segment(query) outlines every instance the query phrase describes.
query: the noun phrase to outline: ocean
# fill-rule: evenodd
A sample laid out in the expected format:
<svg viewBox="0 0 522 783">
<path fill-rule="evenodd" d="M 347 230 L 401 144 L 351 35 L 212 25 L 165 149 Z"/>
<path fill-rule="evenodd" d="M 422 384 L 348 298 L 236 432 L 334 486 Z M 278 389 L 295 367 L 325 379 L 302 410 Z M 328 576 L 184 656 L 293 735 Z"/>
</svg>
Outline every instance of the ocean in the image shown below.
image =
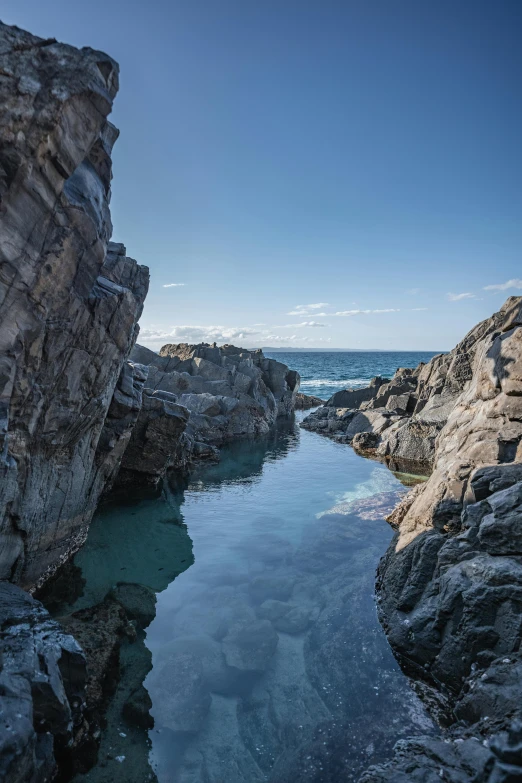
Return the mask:
<svg viewBox="0 0 522 783">
<path fill-rule="evenodd" d="M 266 356 L 282 362 L 301 374 L 301 391 L 306 394 L 313 395 L 325 400 L 337 391 L 350 386 L 356 388 L 367 386 L 373 376 L 391 377 L 398 367 L 414 368 L 421 362 L 427 362 L 438 353 L 434 352 L 403 351 L 333 352 L 275 352 L 265 351 Z"/>
</svg>

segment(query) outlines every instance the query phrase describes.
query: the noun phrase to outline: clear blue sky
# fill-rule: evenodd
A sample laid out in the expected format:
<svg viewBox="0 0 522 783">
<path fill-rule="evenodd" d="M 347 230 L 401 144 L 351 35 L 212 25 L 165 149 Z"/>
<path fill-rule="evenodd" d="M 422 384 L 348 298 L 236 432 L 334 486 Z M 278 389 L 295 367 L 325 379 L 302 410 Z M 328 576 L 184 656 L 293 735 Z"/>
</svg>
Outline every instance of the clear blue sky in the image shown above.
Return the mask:
<svg viewBox="0 0 522 783">
<path fill-rule="evenodd" d="M 508 294 L 522 293 L 522 2 L 518 0 L 154 0 L 2 0 L 1 20 L 72 44 L 103 49 L 121 63 L 121 87 L 112 118 L 122 132 L 114 151 L 113 214 L 115 240 L 125 242 L 129 254 L 151 268 L 151 286 L 142 322 L 142 341 L 154 348 L 167 341 L 206 338 L 245 344 L 438 350 L 451 348 L 472 325 L 498 308 Z"/>
</svg>

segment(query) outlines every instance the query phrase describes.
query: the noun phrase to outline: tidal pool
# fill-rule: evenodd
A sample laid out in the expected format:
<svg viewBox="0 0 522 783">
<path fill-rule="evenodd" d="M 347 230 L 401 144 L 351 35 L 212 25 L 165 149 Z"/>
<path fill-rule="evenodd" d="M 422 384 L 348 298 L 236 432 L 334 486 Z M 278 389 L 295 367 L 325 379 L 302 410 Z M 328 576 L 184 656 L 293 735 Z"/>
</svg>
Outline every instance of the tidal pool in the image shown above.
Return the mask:
<svg viewBox="0 0 522 783">
<path fill-rule="evenodd" d="M 222 450 L 221 462 L 195 469 L 186 488 L 167 482 L 161 493 L 121 503 L 113 501 L 97 513 L 86 544 L 74 560 L 85 582 L 72 610 L 95 604 L 118 582 L 144 585 L 156 594 L 155 617 L 137 640 L 122 647 L 122 677 L 109 711 L 98 766 L 76 780 L 175 783 L 275 783 L 356 781 L 366 767 L 388 757 L 398 738 L 436 731 L 394 659 L 377 618 L 374 597 L 375 569 L 393 534 L 384 519 L 405 489 L 388 468 L 357 456 L 349 447 L 300 429 L 294 420 L 262 440 L 237 442 Z M 142 693 L 142 680 L 152 702 L 153 729 L 123 707 Z"/>
</svg>

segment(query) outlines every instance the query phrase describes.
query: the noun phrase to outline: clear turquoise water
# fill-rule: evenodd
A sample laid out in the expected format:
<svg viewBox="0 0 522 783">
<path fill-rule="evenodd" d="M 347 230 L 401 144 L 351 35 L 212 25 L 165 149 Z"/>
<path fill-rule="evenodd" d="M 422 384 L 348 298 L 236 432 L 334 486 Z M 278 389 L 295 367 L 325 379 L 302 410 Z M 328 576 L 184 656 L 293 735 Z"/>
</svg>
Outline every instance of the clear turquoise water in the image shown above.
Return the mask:
<svg viewBox="0 0 522 783">
<path fill-rule="evenodd" d="M 257 442 L 242 441 L 223 449 L 222 462 L 197 469 L 184 489 L 167 483 L 159 496 L 136 498 L 106 506 L 95 516 L 87 543 L 74 559 L 85 581 L 83 595 L 74 603 L 74 609 L 95 604 L 119 581 L 144 584 L 156 593 L 155 618 L 136 642 L 124 643 L 122 678 L 108 716 L 98 767 L 76 780 L 135 783 L 157 779 L 161 783 L 354 782 L 367 766 L 388 756 L 396 739 L 434 729 L 395 661 L 377 619 L 374 598 L 374 570 L 392 535 L 384 517 L 405 489 L 386 467 L 357 456 L 350 448 L 300 429 L 295 421 Z M 149 732 L 125 718 L 121 706 L 143 679 L 151 698 L 155 725 Z"/>
<path fill-rule="evenodd" d="M 436 354 L 432 352 L 375 352 L 360 352 L 266 352 L 267 357 L 281 361 L 299 372 L 301 376 L 301 390 L 306 393 L 326 400 L 334 393 L 348 386 L 356 388 L 366 386 L 373 376 L 391 377 L 398 367 L 414 368 L 421 362 L 427 362 Z"/>
</svg>

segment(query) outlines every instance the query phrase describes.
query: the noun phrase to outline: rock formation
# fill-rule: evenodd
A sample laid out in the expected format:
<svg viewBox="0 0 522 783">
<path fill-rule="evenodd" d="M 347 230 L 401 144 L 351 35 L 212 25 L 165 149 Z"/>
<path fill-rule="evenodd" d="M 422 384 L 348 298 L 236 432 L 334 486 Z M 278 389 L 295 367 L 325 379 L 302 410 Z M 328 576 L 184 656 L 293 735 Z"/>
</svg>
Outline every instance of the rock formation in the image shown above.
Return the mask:
<svg viewBox="0 0 522 783">
<path fill-rule="evenodd" d="M 425 780 L 442 768 L 445 781 L 522 781 L 522 320 L 522 298 L 510 298 L 498 314 L 476 328 L 481 337 L 473 343 L 473 356 L 461 360 L 467 379 L 437 439 L 432 474 L 427 482 L 416 487 L 399 505 L 388 519 L 398 531 L 378 570 L 379 614 L 392 647 L 404 670 L 423 684 L 427 696 L 437 693 L 438 708 L 443 710 L 451 729 L 445 741 L 429 739 L 401 744 L 392 763 L 370 772 L 364 781 L 402 781 L 407 771 L 412 780 Z"/>
<path fill-rule="evenodd" d="M 164 345 L 159 354 L 137 344 L 130 355 L 134 373 L 144 377 L 143 401 L 136 425 L 123 459 L 119 482 L 135 481 L 155 482 L 171 467 L 183 467 L 195 459 L 216 456 L 220 445 L 236 437 L 261 435 L 267 432 L 278 417 L 290 415 L 294 409 L 300 381 L 299 375 L 280 362 L 266 358 L 260 350 L 250 351 L 230 345 L 221 346 L 204 344 L 194 345 Z"/>
<path fill-rule="evenodd" d="M 449 353 L 435 356 L 426 364 L 421 363 L 415 370 L 399 368 L 392 379 L 374 378 L 369 387 L 362 389 L 349 389 L 338 392 L 321 408 L 308 416 L 300 426 L 351 444 L 355 450 L 363 454 L 387 461 L 391 467 L 408 468 L 413 471 L 429 472 L 433 464 L 437 438 L 452 412 L 459 397 L 471 382 L 475 358 L 482 349 L 487 338 L 508 327 L 519 300 L 511 297 L 499 312 L 479 324 Z"/>
<path fill-rule="evenodd" d="M 0 402 L 1 412 L 0 577 L 31 586 L 81 545 L 101 492 L 115 472 L 130 433 L 129 419 L 123 424 L 117 419 L 130 413 L 123 403 L 107 417 L 111 400 L 125 359 L 137 338 L 137 323 L 148 287 L 148 270 L 126 256 L 124 246 L 109 243 L 112 229 L 109 210 L 112 146 L 119 132 L 107 121 L 118 86 L 118 65 L 106 55 L 88 48 L 80 49 L 36 37 L 17 28 L 0 25 Z"/>
</svg>

